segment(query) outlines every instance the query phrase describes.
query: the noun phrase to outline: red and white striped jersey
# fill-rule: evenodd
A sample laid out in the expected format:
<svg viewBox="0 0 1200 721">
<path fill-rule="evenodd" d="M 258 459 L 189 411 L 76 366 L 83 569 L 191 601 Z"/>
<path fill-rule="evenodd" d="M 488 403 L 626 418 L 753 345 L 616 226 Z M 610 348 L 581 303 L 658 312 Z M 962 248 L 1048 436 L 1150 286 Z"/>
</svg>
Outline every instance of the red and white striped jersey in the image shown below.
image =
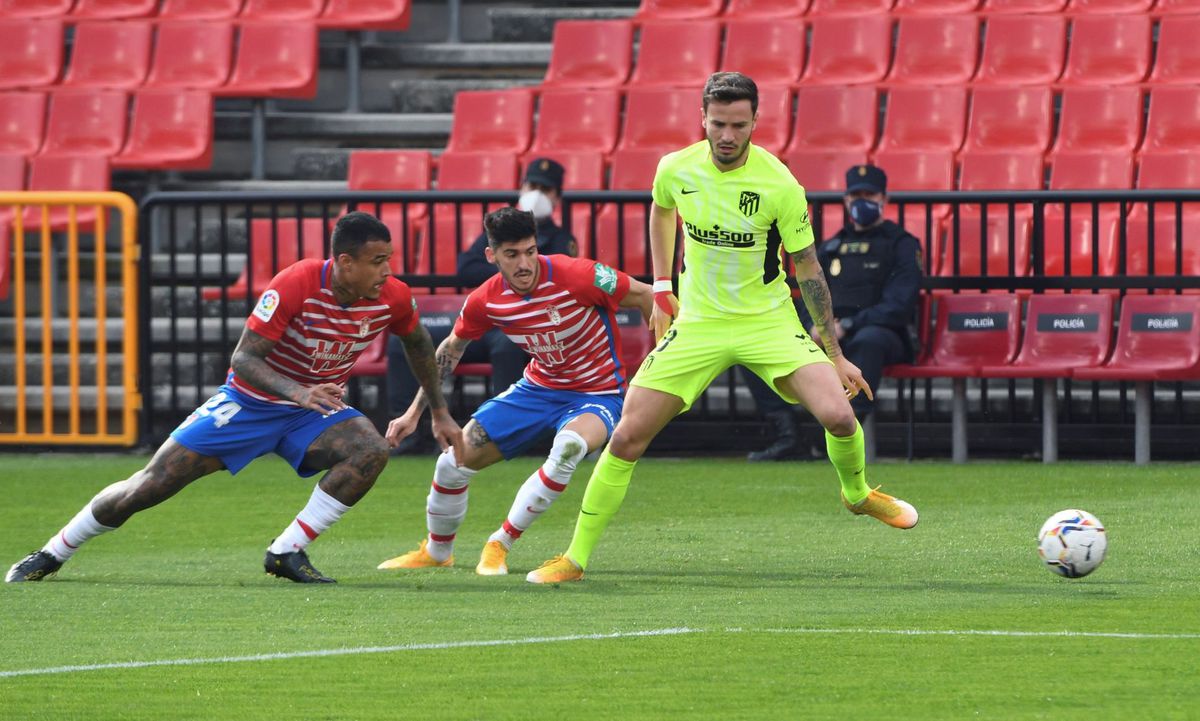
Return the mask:
<svg viewBox="0 0 1200 721">
<path fill-rule="evenodd" d="M 630 289 L 630 276 L 594 261 L 561 255 L 539 256 L 540 271 L 538 285 L 529 295 L 522 296 L 511 289 L 499 273 L 492 277 L 468 296 L 454 330 L 456 337 L 476 340 L 496 326 L 532 357 L 524 373 L 525 379 L 541 387 L 595 394 L 622 393 L 629 373 L 621 363 L 621 339 L 614 312 Z"/>
<path fill-rule="evenodd" d="M 264 360 L 272 369 L 288 379 L 309 386 L 325 383 L 344 384 L 359 355 L 385 328 L 400 336 L 412 332 L 418 324 L 418 313 L 409 287 L 394 277 L 388 277 L 377 300 L 363 298 L 345 307 L 338 303 L 331 287 L 333 260 L 304 259 L 286 268 L 276 275 L 257 303 L 247 321 L 248 329 L 277 343 Z M 294 403 L 253 387 L 238 378 L 230 367 L 227 382 L 239 391 L 258 399 L 289 405 Z"/>
</svg>

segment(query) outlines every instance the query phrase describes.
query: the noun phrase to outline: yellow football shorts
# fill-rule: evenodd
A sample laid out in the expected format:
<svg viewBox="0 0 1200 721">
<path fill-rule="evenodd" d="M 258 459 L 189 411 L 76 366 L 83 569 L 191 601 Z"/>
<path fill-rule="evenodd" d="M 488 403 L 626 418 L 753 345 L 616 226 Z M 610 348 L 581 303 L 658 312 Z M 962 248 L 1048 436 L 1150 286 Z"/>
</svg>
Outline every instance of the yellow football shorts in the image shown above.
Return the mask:
<svg viewBox="0 0 1200 721">
<path fill-rule="evenodd" d="M 754 317 L 716 320 L 679 318 L 672 325 L 663 338 L 645 359 L 631 381 L 632 385 L 653 389 L 680 397 L 685 402 L 685 412 L 716 377 L 734 365 L 742 365 L 758 376 L 787 402 L 795 404 L 800 401 L 780 392 L 773 381 L 807 365 L 819 362 L 830 363 L 823 350 L 811 341 L 790 304 L 776 312 Z"/>
</svg>

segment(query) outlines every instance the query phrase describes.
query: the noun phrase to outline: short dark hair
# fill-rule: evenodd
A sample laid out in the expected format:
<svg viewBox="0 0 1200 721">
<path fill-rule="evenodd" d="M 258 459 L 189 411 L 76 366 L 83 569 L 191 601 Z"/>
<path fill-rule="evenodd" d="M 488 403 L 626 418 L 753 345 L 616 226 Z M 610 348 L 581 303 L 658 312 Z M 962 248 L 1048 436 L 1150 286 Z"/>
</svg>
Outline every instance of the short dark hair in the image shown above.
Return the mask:
<svg viewBox="0 0 1200 721">
<path fill-rule="evenodd" d="M 532 213 L 520 210 L 514 207 L 504 207 L 490 213 L 484 218 L 484 226 L 488 239 L 489 245 L 494 249 L 504 243 L 517 242 L 530 237 L 536 237 L 537 230 L 536 221 Z"/>
<path fill-rule="evenodd" d="M 368 213 L 360 211 L 354 211 L 346 214 L 337 221 L 332 236 L 332 253 L 335 258 L 345 252 L 356 258 L 360 250 L 367 243 L 374 240 L 381 240 L 391 244 L 390 230 L 379 219 Z"/>
<path fill-rule="evenodd" d="M 754 81 L 744 74 L 737 72 L 717 72 L 709 76 L 703 91 L 703 107 L 706 112 L 711 101 L 730 103 L 741 100 L 749 100 L 752 108 L 752 113 L 756 113 L 758 105 L 758 90 Z"/>
</svg>

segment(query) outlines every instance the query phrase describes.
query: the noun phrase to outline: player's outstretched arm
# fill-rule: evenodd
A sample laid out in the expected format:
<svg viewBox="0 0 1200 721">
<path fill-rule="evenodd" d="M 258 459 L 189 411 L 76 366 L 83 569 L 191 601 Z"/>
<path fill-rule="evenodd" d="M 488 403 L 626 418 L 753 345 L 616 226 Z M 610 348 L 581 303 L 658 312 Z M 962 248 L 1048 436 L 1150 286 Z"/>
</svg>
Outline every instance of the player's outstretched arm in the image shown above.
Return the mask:
<svg viewBox="0 0 1200 721">
<path fill-rule="evenodd" d="M 325 414 L 344 409 L 346 405 L 342 400 L 344 389 L 336 384 L 324 383 L 312 386 L 306 386 L 291 380 L 276 372 L 264 360 L 277 343 L 246 328 L 231 358 L 231 367 L 238 378 L 258 389 L 292 401 L 304 408 Z"/>
<path fill-rule="evenodd" d="M 852 398 L 860 392 L 864 392 L 873 400 L 873 392 L 864 379 L 860 370 L 843 355 L 837 336 L 830 291 L 816 253 L 815 244 L 790 254 L 795 266 L 796 279 L 807 309 L 812 318 L 815 331 L 819 332 L 827 355 L 833 363 L 848 397 Z"/>
<path fill-rule="evenodd" d="M 679 303 L 677 297 L 671 289 L 675 249 L 675 235 L 677 220 L 677 211 L 673 208 L 665 208 L 655 203 L 651 203 L 649 223 L 650 247 L 655 283 L 653 287 L 654 301 L 650 317 L 650 324 L 656 343 L 661 339 L 678 313 Z"/>
<path fill-rule="evenodd" d="M 433 434 L 443 449 L 450 446 L 460 451 L 462 442 L 461 430 L 450 415 L 442 388 L 442 381 L 450 376 L 461 358 L 469 341 L 463 340 L 451 333 L 434 353 L 431 337 L 426 329 L 419 324 L 410 334 L 400 336 L 411 369 L 421 387 L 405 415 L 393 421 L 389 426 L 387 437 L 393 446 L 413 431 L 426 404 L 431 408 Z M 462 458 L 462 453 L 456 451 L 456 457 Z"/>
</svg>

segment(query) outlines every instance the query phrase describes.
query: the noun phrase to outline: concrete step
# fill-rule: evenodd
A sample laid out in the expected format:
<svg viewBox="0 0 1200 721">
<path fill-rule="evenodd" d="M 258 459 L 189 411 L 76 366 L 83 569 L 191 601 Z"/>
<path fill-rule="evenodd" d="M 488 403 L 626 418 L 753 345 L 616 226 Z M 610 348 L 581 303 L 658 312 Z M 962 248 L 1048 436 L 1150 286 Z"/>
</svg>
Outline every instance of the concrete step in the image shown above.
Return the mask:
<svg viewBox="0 0 1200 721">
<path fill-rule="evenodd" d="M 537 73 L 523 77 L 467 78 L 417 78 L 393 80 L 390 84 L 394 111 L 402 113 L 452 113 L 455 94 L 461 91 L 470 90 L 506 90 L 514 88 L 534 87 L 540 84 L 544 75 L 543 70 L 539 68 Z"/>
<path fill-rule="evenodd" d="M 267 115 L 267 140 L 294 138 L 332 138 L 342 140 L 350 138 L 403 139 L 424 138 L 444 141 L 448 136 L 453 116 L 448 113 L 399 114 L 395 113 L 322 113 L 274 112 Z M 250 113 L 246 111 L 217 111 L 215 115 L 215 137 L 219 140 L 248 140 L 250 131 Z"/>
<path fill-rule="evenodd" d="M 424 67 L 429 69 L 444 68 L 498 68 L 547 67 L 550 57 L 552 45 L 548 42 L 518 42 L 510 43 L 466 42 L 454 43 L 441 42 L 428 44 L 412 43 L 393 45 L 375 45 L 364 47 L 362 54 L 362 66 L 366 69 L 382 69 Z"/>
<path fill-rule="evenodd" d="M 151 318 L 152 343 L 156 349 L 166 346 L 183 350 L 183 346 L 218 342 L 222 337 L 222 326 L 226 337 L 236 339 L 240 337 L 246 317 L 240 314 L 236 317 L 214 318 L 179 317 L 173 318 Z M 109 317 L 105 322 L 103 330 L 110 351 L 119 352 L 126 324 L 125 319 Z M 81 318 L 78 322 L 80 343 L 93 343 L 101 330 L 95 318 Z M 27 346 L 31 348 L 42 341 L 42 320 L 27 318 L 23 324 Z M 69 337 L 70 321 L 64 318 L 52 318 L 51 323 L 51 336 L 55 343 L 66 343 Z M 11 348 L 15 337 L 16 322 L 9 317 L 0 319 L 0 347 Z"/>
<path fill-rule="evenodd" d="M 636 4 L 620 7 L 516 7 L 502 6 L 488 8 L 487 13 L 492 27 L 491 40 L 498 42 L 551 42 L 554 24 L 560 20 L 598 20 L 628 18 L 636 12 Z"/>
</svg>

